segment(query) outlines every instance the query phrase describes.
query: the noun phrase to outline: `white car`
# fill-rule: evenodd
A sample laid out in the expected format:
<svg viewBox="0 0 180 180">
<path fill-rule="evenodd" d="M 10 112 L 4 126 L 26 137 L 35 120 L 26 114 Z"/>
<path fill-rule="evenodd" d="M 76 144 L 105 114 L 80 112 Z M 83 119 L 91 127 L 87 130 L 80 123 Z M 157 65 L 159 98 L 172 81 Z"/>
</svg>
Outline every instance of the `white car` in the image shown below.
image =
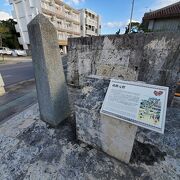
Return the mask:
<svg viewBox="0 0 180 180">
<path fill-rule="evenodd" d="M 15 50 L 17 49 L 13 50 L 12 55 L 15 56 L 27 56 L 27 54 L 25 50 Z"/>
<path fill-rule="evenodd" d="M 10 48 L 4 47 L 0 47 L 0 54 L 8 55 L 12 55 L 12 50 L 8 49 Z"/>
</svg>

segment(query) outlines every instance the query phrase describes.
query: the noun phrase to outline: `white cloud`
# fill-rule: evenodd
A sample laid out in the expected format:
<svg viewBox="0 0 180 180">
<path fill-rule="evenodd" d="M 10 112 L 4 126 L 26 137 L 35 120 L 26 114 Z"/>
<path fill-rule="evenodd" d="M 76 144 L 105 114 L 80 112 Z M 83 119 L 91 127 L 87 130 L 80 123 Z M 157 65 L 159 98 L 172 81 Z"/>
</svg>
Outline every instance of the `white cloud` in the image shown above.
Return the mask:
<svg viewBox="0 0 180 180">
<path fill-rule="evenodd" d="M 103 26 L 104 27 L 111 28 L 115 28 L 122 27 L 124 25 L 123 22 L 106 22 L 108 23 L 104 23 Z"/>
<path fill-rule="evenodd" d="M 155 0 L 155 4 L 151 7 L 150 8 L 150 9 L 155 10 L 161 8 L 162 8 L 171 4 L 178 2 L 180 0 Z"/>
<path fill-rule="evenodd" d="M 84 2 L 84 0 L 73 0 L 71 1 L 75 4 L 78 4 L 82 2 Z"/>
<path fill-rule="evenodd" d="M 6 12 L 2 11 L 1 11 L 0 12 L 0 20 L 8 20 L 8 19 L 13 17 L 11 16 Z"/>
<path fill-rule="evenodd" d="M 67 0 L 64 2 L 70 5 L 78 5 L 83 2 L 85 2 L 85 0 Z"/>
<path fill-rule="evenodd" d="M 117 21 L 111 22 L 103 23 L 103 27 L 110 28 L 124 28 L 129 24 L 130 20 L 127 20 L 123 22 L 115 22 Z M 133 22 L 137 22 L 139 21 L 133 20 L 131 21 Z"/>
</svg>

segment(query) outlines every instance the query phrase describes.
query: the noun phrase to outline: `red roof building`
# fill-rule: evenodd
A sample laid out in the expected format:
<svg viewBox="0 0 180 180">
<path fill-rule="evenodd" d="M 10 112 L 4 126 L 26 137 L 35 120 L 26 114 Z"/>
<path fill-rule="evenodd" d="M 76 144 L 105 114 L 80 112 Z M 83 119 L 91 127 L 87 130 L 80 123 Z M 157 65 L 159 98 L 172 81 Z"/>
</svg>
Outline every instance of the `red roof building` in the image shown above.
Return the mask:
<svg viewBox="0 0 180 180">
<path fill-rule="evenodd" d="M 156 11 L 148 12 L 150 13 L 145 13 L 143 19 L 144 24 L 146 24 L 147 25 L 149 30 L 156 31 L 180 31 L 180 1 L 178 2 L 173 4 L 157 10 Z"/>
</svg>

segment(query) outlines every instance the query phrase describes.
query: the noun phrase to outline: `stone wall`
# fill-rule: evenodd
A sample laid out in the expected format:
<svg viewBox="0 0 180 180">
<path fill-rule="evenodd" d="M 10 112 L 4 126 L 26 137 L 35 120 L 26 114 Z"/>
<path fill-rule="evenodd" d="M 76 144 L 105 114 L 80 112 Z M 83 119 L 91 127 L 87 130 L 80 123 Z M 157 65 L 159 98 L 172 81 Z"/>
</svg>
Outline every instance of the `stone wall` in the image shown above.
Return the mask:
<svg viewBox="0 0 180 180">
<path fill-rule="evenodd" d="M 134 140 L 136 134 L 137 126 L 130 124 L 112 117 L 100 114 L 100 110 L 107 90 L 109 85 L 110 80 L 102 78 L 98 76 L 92 76 L 84 79 L 84 86 L 81 94 L 77 99 L 75 104 L 76 126 L 76 134 L 78 139 L 94 147 L 102 150 L 108 154 L 124 162 L 128 163 L 130 159 Z"/>
<path fill-rule="evenodd" d="M 105 119 L 100 113 L 100 110 L 106 93 L 109 85 L 109 80 L 101 77 L 95 76 L 91 76 L 84 79 L 83 86 L 81 93 L 77 98 L 75 103 L 76 125 L 76 134 L 78 139 L 96 148 L 100 149 L 114 157 L 118 159 L 122 159 L 121 154 L 123 150 L 127 145 L 132 138 L 127 136 L 129 135 L 133 136 L 135 132 L 129 123 L 115 119 L 111 117 Z M 164 134 L 157 133 L 147 129 L 138 127 L 138 131 L 136 135 L 135 145 L 134 145 L 132 154 L 131 158 L 133 162 L 138 157 L 142 158 L 142 157 L 146 158 L 147 162 L 150 163 L 152 159 L 157 159 L 161 153 L 156 154 L 154 151 L 156 149 L 160 149 L 158 151 L 164 152 L 171 156 L 175 157 L 177 160 L 180 156 L 179 151 L 180 141 L 178 141 L 179 135 L 179 127 L 178 125 L 180 117 L 179 109 L 174 108 L 168 108 L 166 118 L 165 129 Z M 124 124 L 129 124 L 129 128 L 124 128 L 124 131 L 121 129 Z M 127 143 L 123 144 L 120 137 L 123 137 Z M 138 143 L 138 151 L 136 146 Z M 145 148 L 147 145 L 148 149 Z"/>
<path fill-rule="evenodd" d="M 143 81 L 150 84 L 169 86 L 170 88 L 169 102 L 171 102 L 175 88 L 174 86 L 180 77 L 180 33 L 150 33 L 146 34 L 142 33 L 143 34 L 139 34 L 121 35 L 120 36 L 114 35 L 93 37 L 77 38 L 73 38 L 69 39 L 68 67 L 67 72 L 67 80 L 69 84 L 82 85 L 84 77 L 88 75 L 98 75 L 108 77 L 112 77 L 121 79 L 126 80 L 134 80 Z"/>
</svg>

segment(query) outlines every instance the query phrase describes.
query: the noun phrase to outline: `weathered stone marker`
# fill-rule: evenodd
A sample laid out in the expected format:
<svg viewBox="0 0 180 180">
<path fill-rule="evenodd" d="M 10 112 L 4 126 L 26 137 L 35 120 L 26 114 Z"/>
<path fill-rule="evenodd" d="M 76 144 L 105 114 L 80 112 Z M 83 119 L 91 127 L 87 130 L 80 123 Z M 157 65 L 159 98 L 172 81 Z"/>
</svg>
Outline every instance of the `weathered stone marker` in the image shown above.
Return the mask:
<svg viewBox="0 0 180 180">
<path fill-rule="evenodd" d="M 36 84 L 40 111 L 41 119 L 46 122 L 52 125 L 52 126 L 56 126 L 62 121 L 68 117 L 70 111 L 69 106 L 67 88 L 66 84 L 59 50 L 57 40 L 57 33 L 55 28 L 43 14 L 38 14 L 28 25 L 28 29 L 30 41 L 32 52 L 32 57 L 35 74 Z"/>
<path fill-rule="evenodd" d="M 4 95 L 5 94 L 4 83 L 3 79 L 0 73 L 0 96 Z"/>
</svg>

